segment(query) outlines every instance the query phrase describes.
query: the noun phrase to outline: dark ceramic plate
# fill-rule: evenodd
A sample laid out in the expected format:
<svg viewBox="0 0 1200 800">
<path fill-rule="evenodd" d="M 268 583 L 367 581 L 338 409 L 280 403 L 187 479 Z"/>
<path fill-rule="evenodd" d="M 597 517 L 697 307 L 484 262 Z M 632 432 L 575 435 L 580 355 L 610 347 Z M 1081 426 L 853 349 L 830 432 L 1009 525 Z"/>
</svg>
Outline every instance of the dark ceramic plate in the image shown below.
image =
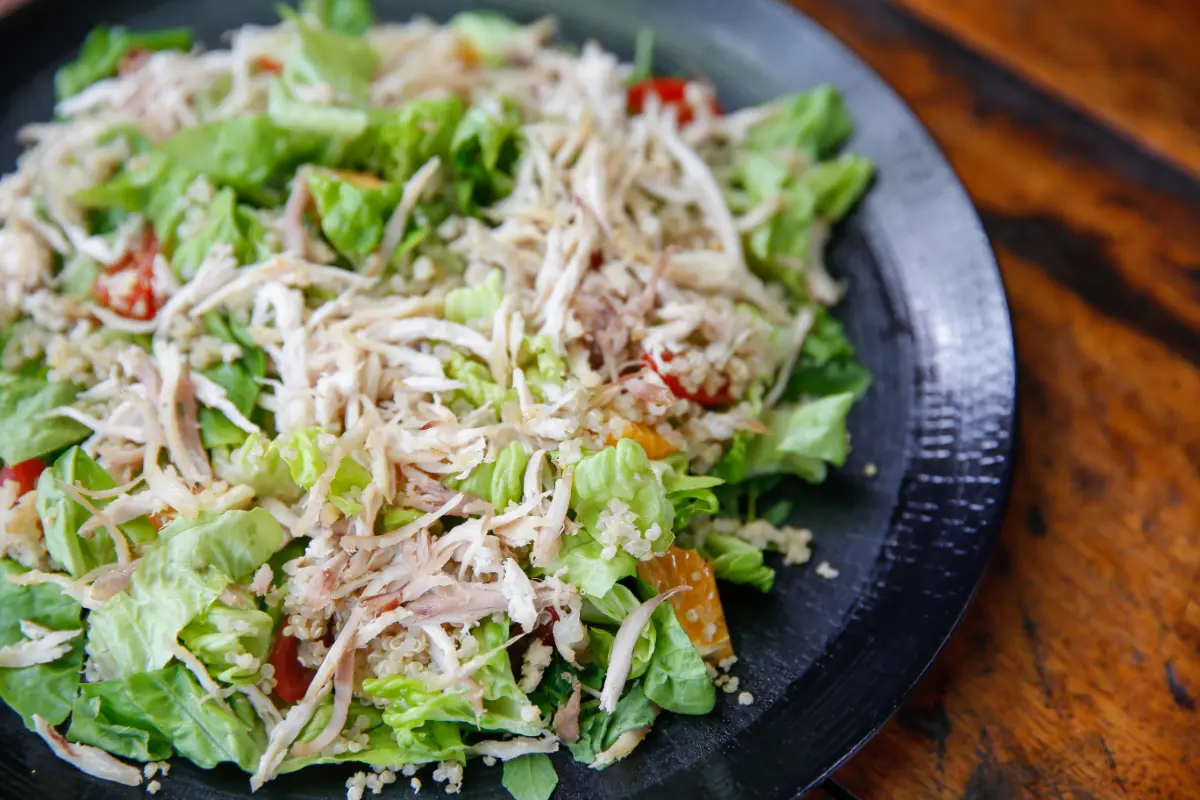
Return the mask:
<svg viewBox="0 0 1200 800">
<path fill-rule="evenodd" d="M 523 20 L 553 12 L 567 41 L 593 37 L 627 58 L 639 27 L 654 27 L 659 72 L 703 73 L 714 82 L 727 109 L 755 103 L 826 81 L 841 87 L 859 128 L 849 147 L 877 162 L 880 176 L 864 204 L 837 232 L 830 255 L 831 269 L 851 286 L 840 313 L 876 382 L 851 419 L 855 450 L 849 464 L 822 487 L 794 487 L 799 522 L 817 531 L 815 563 L 826 559 L 841 572 L 835 580 L 820 579 L 811 567 L 782 569 L 772 595 L 730 591 L 725 601 L 740 661 L 736 672 L 757 702 L 744 708 L 727 695 L 708 718 L 665 715 L 636 755 L 600 773 L 555 757 L 562 778 L 556 798 L 643 797 L 785 798 L 811 788 L 870 737 L 892 714 L 947 638 L 972 596 L 989 554 L 1007 496 L 1013 442 L 1015 382 L 1013 345 L 1003 289 L 990 248 L 969 200 L 926 132 L 882 80 L 807 18 L 765 0 L 603 0 L 500 0 L 487 4 Z M 0 22 L 0 172 L 11 169 L 18 151 L 12 139 L 21 124 L 51 117 L 53 75 L 96 22 L 124 23 L 139 29 L 191 24 L 201 41 L 218 45 L 221 32 L 248 22 L 274 21 L 274 0 L 37 0 Z M 0 795 L 27 798 L 143 797 L 143 791 L 98 783 L 58 761 L 6 708 L 0 716 Z M 204 772 L 179 759 L 163 788 L 172 799 L 245 797 L 247 781 L 235 768 Z M 338 797 L 351 770 L 328 768 L 288 776 L 268 785 L 264 798 Z M 398 21 L 420 11 L 443 17 L 475 4 L 458 0 L 379 0 L 379 17 Z M 472 766 L 465 785 L 468 797 L 503 797 L 498 771 Z M 863 475 L 867 463 L 879 465 L 876 478 Z"/>
</svg>

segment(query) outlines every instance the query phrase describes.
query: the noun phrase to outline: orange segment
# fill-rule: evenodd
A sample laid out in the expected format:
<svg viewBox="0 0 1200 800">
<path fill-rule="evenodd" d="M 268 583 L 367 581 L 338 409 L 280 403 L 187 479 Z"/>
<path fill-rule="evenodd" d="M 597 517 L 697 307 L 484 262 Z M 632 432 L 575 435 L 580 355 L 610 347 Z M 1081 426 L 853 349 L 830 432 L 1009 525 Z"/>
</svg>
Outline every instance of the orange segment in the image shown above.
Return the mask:
<svg viewBox="0 0 1200 800">
<path fill-rule="evenodd" d="M 703 658 L 716 663 L 734 655 L 714 575 L 708 562 L 697 551 L 671 546 L 662 554 L 652 560 L 640 562 L 638 569 L 639 576 L 662 592 L 677 586 L 685 585 L 691 587 L 674 595 L 668 600 L 674 608 L 677 619 Z"/>
<path fill-rule="evenodd" d="M 651 428 L 639 423 L 630 423 L 621 433 L 620 439 L 626 438 L 631 439 L 641 445 L 648 458 L 652 460 L 659 460 L 667 457 L 678 451 L 673 445 Z M 615 445 L 617 440 L 610 438 L 608 445 Z"/>
</svg>

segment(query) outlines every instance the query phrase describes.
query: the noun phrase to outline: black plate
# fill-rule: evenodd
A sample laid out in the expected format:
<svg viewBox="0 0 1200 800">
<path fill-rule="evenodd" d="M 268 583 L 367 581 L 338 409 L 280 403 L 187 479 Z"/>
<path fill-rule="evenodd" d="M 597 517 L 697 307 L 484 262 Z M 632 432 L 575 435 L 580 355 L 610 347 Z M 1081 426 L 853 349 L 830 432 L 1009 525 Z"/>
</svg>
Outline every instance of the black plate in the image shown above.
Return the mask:
<svg viewBox="0 0 1200 800">
<path fill-rule="evenodd" d="M 821 488 L 795 487 L 799 522 L 817 531 L 814 564 L 826 559 L 842 573 L 834 580 L 822 580 L 810 566 L 780 570 L 775 593 L 729 592 L 725 604 L 741 661 L 736 672 L 757 701 L 746 708 L 727 696 L 708 718 L 664 716 L 636 755 L 598 774 L 557 756 L 561 782 L 556 798 L 645 797 L 784 798 L 810 788 L 867 740 L 896 709 L 961 617 L 985 565 L 1007 497 L 1014 423 L 1015 373 L 1009 317 L 993 255 L 971 204 L 929 136 L 883 81 L 811 21 L 767 0 L 602 0 L 500 0 L 486 4 L 524 20 L 554 12 L 568 41 L 592 38 L 628 58 L 639 26 L 655 27 L 658 70 L 707 75 L 730 109 L 829 81 L 844 91 L 859 128 L 849 147 L 875 160 L 881 175 L 866 201 L 836 235 L 830 256 L 832 270 L 849 281 L 850 293 L 840 313 L 877 382 L 851 419 L 855 451 L 848 466 Z M 189 24 L 208 45 L 219 44 L 219 33 L 247 22 L 272 23 L 274 0 L 113 0 L 38 0 L 0 23 L 0 170 L 10 170 L 18 152 L 12 140 L 20 125 L 52 115 L 52 71 L 72 54 L 92 24 L 104 21 L 144 28 Z M 63 764 L 6 709 L 0 717 L 0 792 L 11 797 L 138 797 L 143 791 L 97 783 Z M 246 795 L 245 777 L 234 768 L 204 772 L 179 759 L 163 788 L 171 798 L 223 798 Z M 281 778 L 259 794 L 266 798 L 337 797 L 350 770 L 331 768 Z M 376 6 L 382 19 L 402 20 L 420 11 L 443 17 L 476 4 L 459 0 L 381 0 Z M 498 771 L 472 766 L 465 786 L 468 797 L 503 797 Z M 867 462 L 879 465 L 876 478 L 862 475 Z"/>
</svg>

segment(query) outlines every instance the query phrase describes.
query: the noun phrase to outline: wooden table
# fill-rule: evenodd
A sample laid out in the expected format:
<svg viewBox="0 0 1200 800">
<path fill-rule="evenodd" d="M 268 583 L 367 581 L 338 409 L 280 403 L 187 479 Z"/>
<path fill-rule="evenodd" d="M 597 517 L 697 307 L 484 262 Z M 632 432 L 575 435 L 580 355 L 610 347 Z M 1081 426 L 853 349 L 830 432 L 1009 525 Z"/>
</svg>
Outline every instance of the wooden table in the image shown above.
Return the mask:
<svg viewBox="0 0 1200 800">
<path fill-rule="evenodd" d="M 897 718 L 837 774 L 838 785 L 817 795 L 868 800 L 1058 800 L 1200 798 L 1200 404 L 1200 93 L 1200 3 L 1186 0 L 792 0 L 879 71 L 930 128 L 974 198 L 998 253 L 1013 312 L 1020 366 L 1021 432 L 1013 501 L 992 567 L 965 622 Z"/>
<path fill-rule="evenodd" d="M 1013 499 L 993 563 L 967 618 L 901 713 L 836 775 L 847 794 L 864 800 L 1200 798 L 1200 314 L 1200 2 L 1180 0 L 792 0 L 875 68 L 911 106 L 939 141 L 976 203 L 997 251 L 1012 308 L 1019 360 L 1020 434 Z"/>
</svg>

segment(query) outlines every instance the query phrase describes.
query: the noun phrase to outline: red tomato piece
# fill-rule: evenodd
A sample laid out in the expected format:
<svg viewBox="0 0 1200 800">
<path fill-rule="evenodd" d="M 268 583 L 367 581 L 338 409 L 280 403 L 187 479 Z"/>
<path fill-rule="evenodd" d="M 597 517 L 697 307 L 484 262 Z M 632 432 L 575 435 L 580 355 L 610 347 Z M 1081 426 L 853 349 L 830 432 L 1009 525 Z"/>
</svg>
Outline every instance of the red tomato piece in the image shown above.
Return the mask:
<svg viewBox="0 0 1200 800">
<path fill-rule="evenodd" d="M 268 661 L 274 668 L 274 676 L 276 683 L 274 692 L 283 702 L 294 703 L 303 698 L 316 672 L 303 666 L 298 662 L 298 651 L 299 641 L 294 637 L 281 632 L 276 638 Z"/>
<path fill-rule="evenodd" d="M 677 397 L 695 402 L 705 407 L 720 406 L 731 404 L 734 400 L 727 385 L 712 393 L 703 389 L 693 392 L 684 387 L 677 377 L 661 370 L 659 364 L 648 354 L 643 354 L 642 361 L 659 375 L 670 391 Z M 671 353 L 663 353 L 662 362 L 669 362 L 674 358 Z"/>
<path fill-rule="evenodd" d="M 627 111 L 634 115 L 643 113 L 649 95 L 655 95 L 663 106 L 674 106 L 677 110 L 678 125 L 683 126 L 692 121 L 695 115 L 695 108 L 686 100 L 686 86 L 690 82 L 683 78 L 665 77 L 657 77 L 642 81 L 629 88 L 627 95 Z M 716 115 L 722 114 L 722 110 L 715 98 L 710 98 L 710 112 Z"/>
<path fill-rule="evenodd" d="M 282 72 L 283 66 L 278 60 L 264 55 L 260 55 L 253 59 L 253 66 L 262 71 L 277 74 Z"/>
<path fill-rule="evenodd" d="M 92 293 L 97 302 L 116 313 L 127 318 L 146 321 L 153 319 L 158 311 L 158 301 L 153 288 L 153 265 L 159 250 L 159 245 L 153 233 L 147 233 L 139 247 L 128 251 L 116 262 L 107 268 L 102 276 L 98 276 L 92 287 Z M 120 296 L 113 296 L 107 279 L 130 271 L 133 275 L 130 289 Z"/>
<path fill-rule="evenodd" d="M 39 459 L 35 458 L 7 466 L 0 470 L 0 484 L 14 481 L 18 483 L 20 495 L 34 490 L 40 474 L 46 469 L 46 464 Z"/>
<path fill-rule="evenodd" d="M 130 47 L 119 60 L 117 69 L 118 75 L 122 76 L 126 75 L 140 67 L 150 56 L 150 51 L 139 47 Z"/>
</svg>

